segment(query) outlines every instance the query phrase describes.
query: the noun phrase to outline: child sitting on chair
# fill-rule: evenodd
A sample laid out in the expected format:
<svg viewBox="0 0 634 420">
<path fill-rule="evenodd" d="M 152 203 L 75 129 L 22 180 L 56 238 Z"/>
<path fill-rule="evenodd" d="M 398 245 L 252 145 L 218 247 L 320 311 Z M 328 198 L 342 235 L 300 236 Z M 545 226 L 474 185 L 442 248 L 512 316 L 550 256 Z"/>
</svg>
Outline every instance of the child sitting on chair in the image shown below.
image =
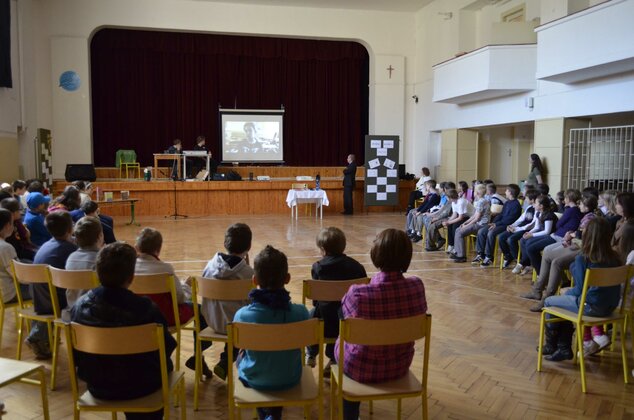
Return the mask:
<svg viewBox="0 0 634 420">
<path fill-rule="evenodd" d="M 80 297 L 71 310 L 71 318 L 73 322 L 96 327 L 120 327 L 140 325 L 151 323 L 163 324 L 164 330 L 164 343 L 168 373 L 174 369 L 170 356 L 176 348 L 176 341 L 167 330 L 167 323 L 158 308 L 149 298 L 136 295 L 128 290 L 133 281 L 137 256 L 134 248 L 124 243 L 115 243 L 106 246 L 97 254 L 96 269 L 101 285 Z M 161 388 L 161 375 L 159 353 L 155 352 L 118 356 L 89 354 L 77 352 L 76 357 L 77 376 L 87 383 L 87 388 L 95 398 L 106 399 L 130 399 L 137 398 L 153 393 Z M 126 419 L 163 419 L 163 409 L 150 413 L 126 413 Z"/>
<path fill-rule="evenodd" d="M 243 223 L 235 223 L 229 227 L 225 233 L 224 242 L 226 253 L 217 252 L 209 261 L 203 271 L 202 277 L 229 280 L 252 279 L 254 272 L 250 266 L 248 254 L 251 247 L 252 239 L 252 232 L 249 226 Z M 221 301 L 209 299 L 203 299 L 202 306 L 202 312 L 209 326 L 217 333 L 226 334 L 226 325 L 233 320 L 236 312 L 242 307 L 248 305 L 249 301 Z M 220 356 L 220 360 L 214 367 L 213 372 L 220 378 L 226 380 L 228 355 L 226 343 L 224 348 Z"/>
<path fill-rule="evenodd" d="M 424 285 L 419 277 L 403 277 L 410 264 L 412 256 L 412 244 L 405 232 L 394 229 L 386 229 L 377 235 L 370 252 L 372 262 L 380 271 L 373 276 L 368 285 L 352 285 L 342 300 L 342 310 L 344 318 L 385 319 L 403 318 L 426 313 L 427 307 Z M 414 354 L 414 343 L 380 346 L 369 346 L 345 343 L 343 367 L 344 374 L 356 381 L 364 383 L 372 383 L 388 381 L 400 378 L 408 373 Z M 359 419 L 359 402 L 352 402 L 344 399 L 344 420 Z M 338 339 L 335 348 L 335 353 L 338 358 L 340 342 Z M 340 366 L 342 361 L 338 360 Z"/>
<path fill-rule="evenodd" d="M 329 227 L 321 230 L 316 239 L 316 244 L 320 251 L 323 258 L 313 264 L 311 271 L 312 280 L 349 280 L 366 277 L 367 273 L 362 265 L 354 259 L 344 254 L 346 239 L 344 232 L 335 227 Z M 341 306 L 341 302 L 314 301 L 314 309 L 310 310 L 311 316 L 324 320 L 324 338 L 336 338 L 339 334 L 339 322 Z M 318 345 L 314 345 L 307 348 L 307 364 L 314 368 L 319 350 Z M 324 370 L 324 376 L 330 377 L 330 365 L 334 360 L 334 344 L 327 344 L 325 354 L 330 360 Z"/>
<path fill-rule="evenodd" d="M 258 288 L 252 290 L 249 295 L 252 303 L 238 311 L 234 318 L 234 322 L 273 324 L 279 324 L 303 321 L 309 319 L 309 314 L 304 305 L 291 303 L 289 293 L 284 287 L 290 280 L 286 255 L 268 244 L 255 258 L 253 282 Z M 242 350 L 236 363 L 240 381 L 246 386 L 256 389 L 265 390 L 281 390 L 288 389 L 299 383 L 302 373 L 301 350 L 296 350 L 265 352 Z M 282 407 L 265 407 L 256 409 L 260 419 L 281 419 Z"/>
</svg>

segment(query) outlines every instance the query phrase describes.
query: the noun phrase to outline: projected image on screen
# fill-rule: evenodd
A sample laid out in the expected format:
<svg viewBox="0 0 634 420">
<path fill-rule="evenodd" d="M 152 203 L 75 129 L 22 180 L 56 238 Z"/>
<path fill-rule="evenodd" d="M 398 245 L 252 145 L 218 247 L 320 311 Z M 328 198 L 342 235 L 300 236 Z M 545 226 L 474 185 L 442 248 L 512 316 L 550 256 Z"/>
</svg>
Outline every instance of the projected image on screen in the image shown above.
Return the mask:
<svg viewBox="0 0 634 420">
<path fill-rule="evenodd" d="M 282 114 L 277 115 L 221 113 L 222 127 L 222 160 L 226 162 L 283 162 L 282 131 Z"/>
</svg>

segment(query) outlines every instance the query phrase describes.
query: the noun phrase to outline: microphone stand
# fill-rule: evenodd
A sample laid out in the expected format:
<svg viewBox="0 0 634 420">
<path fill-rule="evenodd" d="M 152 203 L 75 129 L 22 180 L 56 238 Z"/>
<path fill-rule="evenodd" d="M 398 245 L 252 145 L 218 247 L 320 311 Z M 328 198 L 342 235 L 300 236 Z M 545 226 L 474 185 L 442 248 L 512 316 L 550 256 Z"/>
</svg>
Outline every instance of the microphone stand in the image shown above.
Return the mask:
<svg viewBox="0 0 634 420">
<path fill-rule="evenodd" d="M 188 218 L 188 215 L 178 214 L 177 203 L 177 195 L 176 180 L 183 181 L 178 179 L 176 168 L 177 163 L 179 159 L 174 159 L 172 167 L 172 174 L 171 178 L 173 182 L 173 193 L 174 209 L 174 213 L 169 215 L 165 216 L 165 218 L 173 218 L 175 221 L 179 218 Z"/>
</svg>

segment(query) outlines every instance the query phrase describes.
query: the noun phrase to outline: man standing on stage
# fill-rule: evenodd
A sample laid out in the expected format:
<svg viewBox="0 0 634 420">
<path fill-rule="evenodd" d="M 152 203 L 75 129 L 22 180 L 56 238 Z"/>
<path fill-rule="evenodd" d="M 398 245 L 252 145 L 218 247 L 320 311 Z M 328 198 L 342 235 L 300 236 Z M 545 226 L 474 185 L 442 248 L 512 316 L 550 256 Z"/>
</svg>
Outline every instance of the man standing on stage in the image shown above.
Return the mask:
<svg viewBox="0 0 634 420">
<path fill-rule="evenodd" d="M 344 210 L 341 214 L 348 215 L 353 215 L 353 191 L 355 186 L 355 182 L 357 166 L 355 162 L 355 155 L 351 154 L 347 158 L 348 165 L 343 171 L 344 175 L 343 182 L 343 187 L 344 193 L 343 197 L 344 201 Z"/>
<path fill-rule="evenodd" d="M 200 170 L 206 167 L 206 157 L 195 157 L 193 158 L 189 158 L 191 162 L 191 172 L 190 177 L 196 177 Z M 197 137 L 195 147 L 194 145 L 193 150 L 198 151 L 203 151 L 209 153 L 206 147 L 206 137 L 201 135 Z"/>
</svg>

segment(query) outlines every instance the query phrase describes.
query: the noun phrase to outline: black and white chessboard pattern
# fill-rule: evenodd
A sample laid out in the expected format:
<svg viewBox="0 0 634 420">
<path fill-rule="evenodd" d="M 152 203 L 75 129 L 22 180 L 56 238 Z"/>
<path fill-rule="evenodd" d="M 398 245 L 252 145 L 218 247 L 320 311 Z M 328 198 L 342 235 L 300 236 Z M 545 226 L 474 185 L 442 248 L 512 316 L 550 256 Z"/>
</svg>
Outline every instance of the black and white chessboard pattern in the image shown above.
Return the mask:
<svg viewBox="0 0 634 420">
<path fill-rule="evenodd" d="M 46 188 L 52 187 L 53 172 L 52 163 L 52 138 L 49 130 L 40 129 L 39 132 L 40 137 L 38 139 L 39 152 L 38 156 L 39 174 L 39 178 Z"/>
</svg>

